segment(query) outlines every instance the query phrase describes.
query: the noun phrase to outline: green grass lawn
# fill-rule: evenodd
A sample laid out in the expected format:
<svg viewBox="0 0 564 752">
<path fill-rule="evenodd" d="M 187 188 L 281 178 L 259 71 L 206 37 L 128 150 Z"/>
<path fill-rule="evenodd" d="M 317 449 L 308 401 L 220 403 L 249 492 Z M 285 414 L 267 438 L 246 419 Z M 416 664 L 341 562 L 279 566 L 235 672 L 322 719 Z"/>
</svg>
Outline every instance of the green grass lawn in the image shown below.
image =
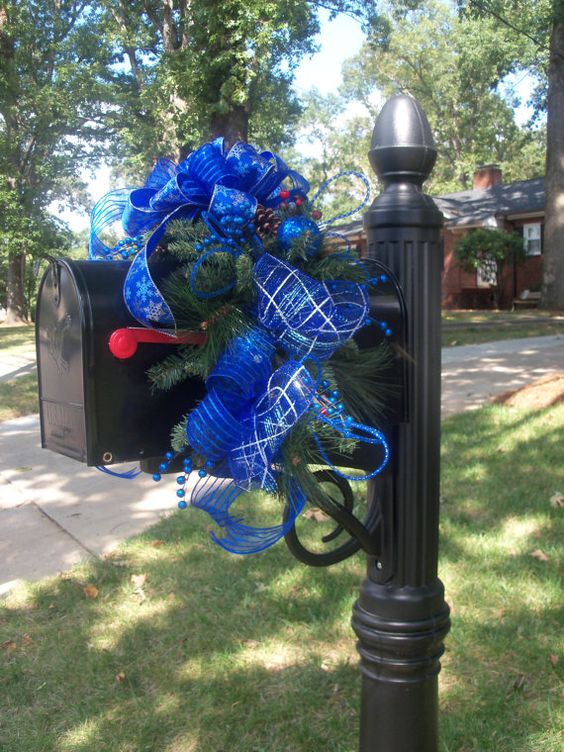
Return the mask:
<svg viewBox="0 0 564 752">
<path fill-rule="evenodd" d="M 564 318 L 561 314 L 533 309 L 512 312 L 506 311 L 443 311 L 442 318 L 443 322 L 442 339 L 443 347 L 478 344 L 499 340 L 551 335 L 564 334 Z"/>
<path fill-rule="evenodd" d="M 443 329 L 442 336 L 442 346 L 446 347 L 485 343 L 502 340 L 543 336 L 554 335 L 564 335 L 564 320 L 547 323 L 521 323 L 505 325 L 501 324 L 497 327 L 482 327 L 468 323 L 463 328 L 449 329 Z"/>
<path fill-rule="evenodd" d="M 0 421 L 36 413 L 38 409 L 37 386 L 37 377 L 35 372 L 9 381 L 0 382 Z M 15 355 L 19 352 L 33 350 L 35 349 L 35 329 L 33 325 L 26 325 L 14 327 L 0 326 L 0 359 L 8 352 Z"/>
<path fill-rule="evenodd" d="M 309 569 L 292 559 L 283 544 L 255 557 L 231 557 L 208 541 L 208 516 L 191 510 L 174 514 L 143 535 L 125 542 L 113 556 L 76 567 L 68 573 L 16 588 L 5 600 L 0 619 L 0 748 L 5 752 L 288 752 L 354 752 L 357 748 L 359 677 L 350 614 L 365 567 L 360 555 L 328 570 Z M 560 752 L 558 687 L 564 659 L 558 659 L 562 625 L 559 616 L 558 544 L 564 511 L 551 505 L 549 497 L 564 490 L 564 405 L 534 413 L 497 406 L 450 418 L 444 424 L 440 573 L 454 614 L 441 676 L 441 752 Z"/>
<path fill-rule="evenodd" d="M 37 376 L 35 372 L 4 382 L 0 382 L 0 421 L 6 420 L 36 413 L 38 412 L 38 395 Z"/>
<path fill-rule="evenodd" d="M 0 326 L 0 352 L 9 349 L 16 351 L 19 349 L 33 349 L 35 346 L 35 329 L 34 325 L 24 325 L 20 326 Z"/>
<path fill-rule="evenodd" d="M 475 323 L 488 323 L 513 322 L 526 319 L 535 319 L 542 321 L 561 318 L 563 316 L 562 312 L 542 310 L 535 308 L 511 311 L 505 310 L 443 310 L 443 321 L 456 324 Z"/>
</svg>

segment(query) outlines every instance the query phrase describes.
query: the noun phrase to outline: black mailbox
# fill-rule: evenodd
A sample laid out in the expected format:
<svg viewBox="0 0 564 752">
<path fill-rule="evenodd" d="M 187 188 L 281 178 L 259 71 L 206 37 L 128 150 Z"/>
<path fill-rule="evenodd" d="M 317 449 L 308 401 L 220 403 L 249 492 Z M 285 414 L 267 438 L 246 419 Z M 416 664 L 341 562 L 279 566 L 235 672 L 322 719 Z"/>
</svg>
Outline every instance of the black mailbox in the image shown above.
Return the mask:
<svg viewBox="0 0 564 752">
<path fill-rule="evenodd" d="M 109 349 L 110 336 L 117 330 L 139 326 L 126 310 L 121 290 L 130 262 L 104 262 L 61 259 L 51 262 L 40 284 L 36 317 L 36 338 L 42 447 L 95 466 L 161 457 L 170 445 L 170 430 L 204 395 L 204 383 L 196 378 L 166 392 L 151 390 L 146 372 L 151 365 L 176 350 L 176 344 L 142 343 L 128 359 L 117 359 Z"/>
</svg>

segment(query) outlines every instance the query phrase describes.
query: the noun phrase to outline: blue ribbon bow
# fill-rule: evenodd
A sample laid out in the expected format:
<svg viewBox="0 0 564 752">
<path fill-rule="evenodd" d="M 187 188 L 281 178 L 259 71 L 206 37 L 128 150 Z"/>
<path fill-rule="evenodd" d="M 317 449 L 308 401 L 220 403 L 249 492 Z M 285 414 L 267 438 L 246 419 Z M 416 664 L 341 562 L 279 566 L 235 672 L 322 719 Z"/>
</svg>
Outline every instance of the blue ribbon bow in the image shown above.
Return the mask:
<svg viewBox="0 0 564 752">
<path fill-rule="evenodd" d="M 195 220 L 199 216 L 219 227 L 222 217 L 236 212 L 247 222 L 253 219 L 258 202 L 268 207 L 278 205 L 280 184 L 286 179 L 290 179 L 294 192 L 306 195 L 310 184 L 298 173 L 289 169 L 280 157 L 270 152 L 259 152 L 249 144 L 237 143 L 227 151 L 223 139 L 218 139 L 202 146 L 177 165 L 169 160 L 159 160 L 141 189 L 120 189 L 109 193 L 96 204 L 92 212 L 89 258 L 102 260 L 112 258 L 113 248 L 104 244 L 102 233 L 117 221 L 121 221 L 124 231 L 131 237 L 149 233 L 142 249 L 134 259 L 124 284 L 124 300 L 129 311 L 143 326 L 175 329 L 174 317 L 159 288 L 159 282 L 170 269 L 169 264 L 152 256 L 169 223 L 175 219 Z"/>
</svg>

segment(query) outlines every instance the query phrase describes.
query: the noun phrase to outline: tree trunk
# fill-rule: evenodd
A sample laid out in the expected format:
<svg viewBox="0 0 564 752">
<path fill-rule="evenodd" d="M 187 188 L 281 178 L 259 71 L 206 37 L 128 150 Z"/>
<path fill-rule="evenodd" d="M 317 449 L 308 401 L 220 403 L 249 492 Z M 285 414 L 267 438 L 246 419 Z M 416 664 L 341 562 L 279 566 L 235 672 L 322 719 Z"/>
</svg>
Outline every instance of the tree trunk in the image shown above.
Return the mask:
<svg viewBox="0 0 564 752">
<path fill-rule="evenodd" d="M 552 309 L 564 309 L 564 79 L 564 13 L 557 10 L 557 0 L 553 2 L 554 20 L 550 43 L 550 60 L 548 76 L 547 129 L 547 155 L 545 185 L 545 211 L 542 307 Z"/>
<path fill-rule="evenodd" d="M 233 145 L 237 141 L 248 141 L 248 112 L 244 106 L 238 106 L 228 113 L 224 114 L 217 114 L 212 116 L 211 123 L 212 134 L 213 138 L 223 136 L 229 145 Z"/>
<path fill-rule="evenodd" d="M 7 313 L 5 322 L 9 324 L 22 323 L 27 323 L 24 288 L 25 268 L 25 253 L 22 252 L 18 253 L 10 254 L 8 263 L 7 286 Z"/>
</svg>

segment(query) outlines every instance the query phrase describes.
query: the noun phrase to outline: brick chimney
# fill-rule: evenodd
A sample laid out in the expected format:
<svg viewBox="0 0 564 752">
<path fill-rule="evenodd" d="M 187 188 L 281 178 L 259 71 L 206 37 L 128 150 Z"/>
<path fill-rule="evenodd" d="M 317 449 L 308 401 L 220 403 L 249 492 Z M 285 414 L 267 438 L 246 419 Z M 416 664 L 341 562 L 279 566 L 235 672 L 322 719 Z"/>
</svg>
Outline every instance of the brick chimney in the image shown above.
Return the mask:
<svg viewBox="0 0 564 752">
<path fill-rule="evenodd" d="M 473 189 L 487 189 L 496 186 L 502 182 L 502 172 L 500 167 L 495 164 L 487 164 L 476 167 L 473 178 Z"/>
</svg>

